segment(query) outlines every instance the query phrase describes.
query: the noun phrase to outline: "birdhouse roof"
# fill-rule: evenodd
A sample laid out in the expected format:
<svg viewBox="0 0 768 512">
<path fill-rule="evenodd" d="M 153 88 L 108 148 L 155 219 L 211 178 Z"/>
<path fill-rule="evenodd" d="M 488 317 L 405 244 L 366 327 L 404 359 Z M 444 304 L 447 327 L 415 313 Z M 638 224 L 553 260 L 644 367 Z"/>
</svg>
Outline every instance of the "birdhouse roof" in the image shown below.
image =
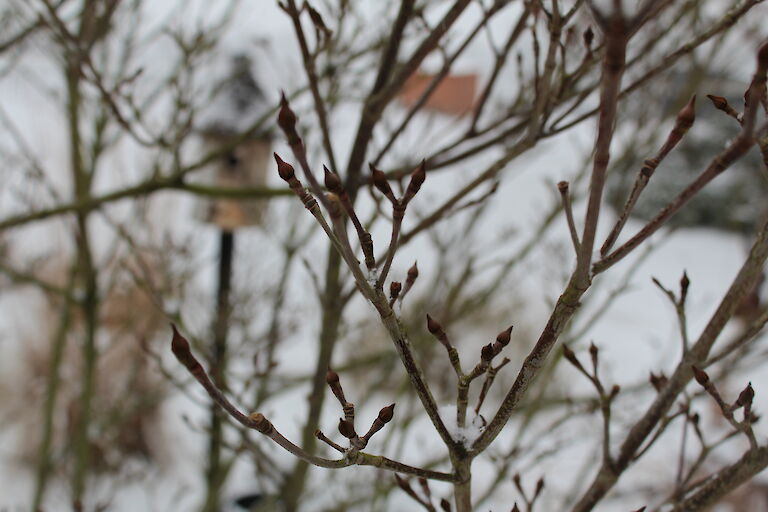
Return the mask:
<svg viewBox="0 0 768 512">
<path fill-rule="evenodd" d="M 210 101 L 201 114 L 200 132 L 204 135 L 219 136 L 231 136 L 241 134 L 249 129 L 262 118 L 270 108 L 270 103 L 253 75 L 252 62 L 248 56 L 238 55 L 232 59 L 229 75 L 219 82 L 213 89 Z M 254 136 L 261 137 L 268 135 L 267 130 L 259 130 Z"/>
</svg>

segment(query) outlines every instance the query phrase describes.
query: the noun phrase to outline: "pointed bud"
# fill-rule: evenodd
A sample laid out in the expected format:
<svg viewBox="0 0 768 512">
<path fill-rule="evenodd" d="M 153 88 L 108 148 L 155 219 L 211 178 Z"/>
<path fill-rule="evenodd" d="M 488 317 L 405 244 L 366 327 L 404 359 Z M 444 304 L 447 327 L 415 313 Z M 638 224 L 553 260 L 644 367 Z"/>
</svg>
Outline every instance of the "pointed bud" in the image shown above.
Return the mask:
<svg viewBox="0 0 768 512">
<path fill-rule="evenodd" d="M 284 92 L 281 92 L 280 108 L 278 115 L 278 124 L 282 131 L 290 138 L 290 134 L 295 134 L 295 127 L 297 120 L 295 113 L 291 110 Z"/>
<path fill-rule="evenodd" d="M 616 385 L 613 385 L 609 396 L 609 400 L 613 400 L 619 393 L 621 388 L 619 387 L 621 386 L 614 384 Z"/>
<path fill-rule="evenodd" d="M 339 195 L 343 192 L 343 188 L 339 176 L 335 173 L 331 171 L 323 164 L 324 174 L 324 180 L 326 188 L 331 192 Z"/>
<path fill-rule="evenodd" d="M 178 361 L 186 367 L 190 371 L 195 371 L 201 368 L 200 364 L 192 354 L 189 343 L 178 331 L 174 323 L 171 324 L 173 333 L 171 347 L 174 354 Z"/>
<path fill-rule="evenodd" d="M 492 344 L 489 344 L 482 347 L 481 352 L 481 360 L 487 363 L 491 361 L 495 355 L 495 351 Z"/>
<path fill-rule="evenodd" d="M 646 510 L 646 506 L 644 506 L 634 511 L 635 512 L 644 512 Z"/>
<path fill-rule="evenodd" d="M 563 355 L 570 363 L 579 368 L 581 368 L 581 364 L 576 357 L 575 353 L 566 345 L 563 345 Z"/>
<path fill-rule="evenodd" d="M 417 262 L 413 262 L 415 263 L 409 269 L 407 272 L 407 281 L 410 281 L 412 284 L 418 278 L 419 274 L 418 268 L 417 266 Z"/>
<path fill-rule="evenodd" d="M 520 512 L 520 510 L 516 502 L 515 502 L 511 511 L 512 512 Z"/>
<path fill-rule="evenodd" d="M 736 402 L 737 407 L 741 407 L 747 405 L 751 405 L 755 394 L 750 382 L 747 386 L 739 395 Z"/>
<path fill-rule="evenodd" d="M 378 414 L 378 418 L 381 422 L 385 424 L 392 420 L 393 416 L 393 413 L 395 406 L 394 402 L 393 404 L 383 407 Z"/>
<path fill-rule="evenodd" d="M 544 479 L 542 476 L 538 481 L 536 487 L 534 495 L 534 500 L 538 496 L 543 489 L 545 485 Z"/>
<path fill-rule="evenodd" d="M 341 435 L 351 440 L 357 437 L 353 424 L 349 421 L 341 417 L 339 421 L 338 429 Z"/>
<path fill-rule="evenodd" d="M 594 37 L 594 33 L 591 26 L 590 26 L 584 31 L 583 36 L 583 38 L 585 46 L 588 50 L 592 48 L 591 47 Z"/>
<path fill-rule="evenodd" d="M 691 364 L 691 366 L 694 376 L 696 380 L 700 385 L 705 386 L 709 381 L 709 377 L 707 373 L 703 370 Z"/>
<path fill-rule="evenodd" d="M 681 111 L 677 114 L 676 125 L 684 131 L 687 131 L 693 124 L 695 120 L 695 107 L 696 95 L 693 95 L 689 101 Z"/>
<path fill-rule="evenodd" d="M 405 202 L 410 201 L 418 192 L 424 182 L 426 177 L 425 160 L 423 160 L 416 168 L 411 175 L 411 178 L 406 190 L 404 198 Z"/>
<path fill-rule="evenodd" d="M 326 374 L 326 382 L 329 386 L 332 392 L 342 405 L 343 407 L 347 402 L 341 384 L 340 385 L 339 375 L 334 371 L 329 368 Z"/>
<path fill-rule="evenodd" d="M 447 499 L 443 498 L 441 498 L 440 502 L 440 506 L 443 511 L 444 512 L 451 512 L 451 507 L 450 503 Z"/>
<path fill-rule="evenodd" d="M 427 327 L 429 332 L 435 336 L 439 336 L 444 333 L 442 326 L 428 314 L 426 315 L 427 323 Z"/>
<path fill-rule="evenodd" d="M 729 103 L 725 97 L 713 95 L 706 95 L 711 101 L 716 109 L 721 110 L 725 110 L 729 107 Z"/>
<path fill-rule="evenodd" d="M 511 334 L 514 326 L 510 326 L 509 328 L 499 333 L 496 338 L 496 341 L 503 346 L 508 345 L 511 339 Z"/>
<path fill-rule="evenodd" d="M 694 425 L 698 425 L 699 421 L 700 421 L 700 417 L 698 413 L 694 413 L 691 417 L 691 420 Z"/>
<path fill-rule="evenodd" d="M 373 164 L 369 163 L 369 167 L 371 171 L 372 175 L 372 182 L 377 189 L 386 197 L 392 201 L 396 200 L 395 199 L 394 195 L 384 172 L 376 168 Z"/>
<path fill-rule="evenodd" d="M 690 285 L 690 281 L 688 277 L 686 272 L 684 271 L 683 275 L 680 281 L 680 290 L 681 302 L 684 302 L 687 295 L 688 289 Z"/>
<path fill-rule="evenodd" d="M 593 343 L 590 343 L 589 351 L 591 360 L 594 367 L 596 368 L 598 364 L 598 355 L 599 351 L 597 346 Z"/>
<path fill-rule="evenodd" d="M 291 165 L 282 160 L 277 153 L 273 153 L 276 162 L 278 167 L 278 172 L 280 177 L 287 182 L 294 178 L 295 174 L 294 169 Z"/>
</svg>

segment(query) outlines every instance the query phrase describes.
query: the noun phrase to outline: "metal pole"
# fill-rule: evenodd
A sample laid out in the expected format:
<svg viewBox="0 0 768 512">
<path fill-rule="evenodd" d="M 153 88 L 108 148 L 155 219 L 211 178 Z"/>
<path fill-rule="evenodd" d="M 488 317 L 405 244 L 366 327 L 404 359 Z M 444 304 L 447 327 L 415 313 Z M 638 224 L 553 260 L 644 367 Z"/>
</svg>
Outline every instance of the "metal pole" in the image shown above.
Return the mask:
<svg viewBox="0 0 768 512">
<path fill-rule="evenodd" d="M 231 309 L 229 301 L 232 273 L 232 264 L 234 248 L 234 235 L 232 231 L 222 230 L 220 234 L 220 255 L 218 269 L 218 279 L 216 309 L 213 330 L 213 344 L 211 352 L 211 374 L 213 381 L 219 389 L 226 390 L 227 336 Z M 220 491 L 226 474 L 221 462 L 221 451 L 223 438 L 221 413 L 215 404 L 211 404 L 210 415 L 210 428 L 208 458 L 208 464 L 206 473 L 207 485 L 207 497 L 203 511 L 210 512 L 219 510 Z"/>
</svg>

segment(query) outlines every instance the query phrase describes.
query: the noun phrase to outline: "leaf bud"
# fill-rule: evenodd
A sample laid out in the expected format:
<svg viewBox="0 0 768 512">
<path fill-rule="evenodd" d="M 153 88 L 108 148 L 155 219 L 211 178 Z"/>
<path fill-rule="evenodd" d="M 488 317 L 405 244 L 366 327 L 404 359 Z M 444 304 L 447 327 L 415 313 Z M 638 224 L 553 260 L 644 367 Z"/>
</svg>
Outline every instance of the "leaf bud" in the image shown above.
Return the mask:
<svg viewBox="0 0 768 512">
<path fill-rule="evenodd" d="M 483 346 L 481 350 L 481 360 L 485 362 L 490 362 L 495 355 L 495 351 L 492 344 L 488 344 Z"/>
<path fill-rule="evenodd" d="M 287 182 L 293 179 L 295 176 L 294 168 L 289 164 L 281 159 L 277 153 L 273 153 L 275 159 L 278 167 L 278 172 L 280 177 Z"/>
<path fill-rule="evenodd" d="M 503 346 L 508 345 L 511 339 L 511 334 L 514 326 L 510 326 L 510 327 L 499 333 L 496 338 L 496 341 Z"/>
<path fill-rule="evenodd" d="M 340 195 L 344 192 L 341 181 L 338 175 L 330 170 L 323 164 L 324 174 L 324 180 L 326 188 L 331 192 Z"/>
<path fill-rule="evenodd" d="M 755 394 L 750 382 L 744 390 L 742 390 L 737 399 L 736 404 L 739 408 L 746 405 L 751 405 Z"/>
<path fill-rule="evenodd" d="M 295 134 L 295 129 L 297 118 L 295 114 L 290 107 L 284 92 L 281 92 L 280 107 L 278 114 L 278 124 L 281 129 L 289 138 Z"/>
<path fill-rule="evenodd" d="M 709 381 L 709 377 L 707 373 L 703 370 L 693 365 L 691 367 L 695 378 L 698 383 L 703 386 L 706 386 Z"/>
<path fill-rule="evenodd" d="M 349 421 L 341 417 L 339 421 L 338 429 L 341 435 L 351 440 L 357 437 L 353 424 Z"/>
<path fill-rule="evenodd" d="M 393 416 L 393 413 L 395 406 L 394 402 L 393 404 L 384 407 L 379 411 L 378 418 L 381 422 L 385 424 L 392 420 Z"/>
</svg>

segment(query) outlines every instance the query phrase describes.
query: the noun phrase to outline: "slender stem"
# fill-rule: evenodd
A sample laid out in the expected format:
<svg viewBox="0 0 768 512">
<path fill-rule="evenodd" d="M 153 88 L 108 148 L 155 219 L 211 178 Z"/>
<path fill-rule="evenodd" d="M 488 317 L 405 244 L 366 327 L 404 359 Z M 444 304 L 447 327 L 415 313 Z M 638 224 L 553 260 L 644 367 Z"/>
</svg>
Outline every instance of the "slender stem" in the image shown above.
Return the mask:
<svg viewBox="0 0 768 512">
<path fill-rule="evenodd" d="M 577 255 L 580 253 L 580 243 L 573 214 L 570 196 L 568 188 L 569 186 L 568 182 L 562 181 L 558 184 L 559 193 L 560 191 L 562 205 L 566 218 L 573 247 Z"/>
<path fill-rule="evenodd" d="M 625 68 L 626 50 L 628 39 L 628 30 L 623 16 L 617 11 L 612 14 L 602 27 L 605 34 L 605 56 L 603 61 L 597 138 L 595 144 L 595 154 L 580 249 L 577 260 L 576 284 L 583 289 L 587 288 L 591 280 L 590 267 L 605 182 L 605 177 L 610 157 L 610 147 L 613 136 L 622 76 Z"/>
<path fill-rule="evenodd" d="M 314 57 L 310 53 L 308 45 L 303 29 L 300 18 L 300 12 L 297 8 L 294 0 L 287 0 L 287 11 L 292 21 L 302 55 L 302 58 L 320 127 L 323 142 L 323 146 L 332 168 L 336 171 L 337 167 L 332 144 L 330 130 L 328 123 L 328 116 L 326 111 L 325 102 L 319 90 L 319 81 L 316 70 Z"/>
<path fill-rule="evenodd" d="M 59 317 L 59 325 L 54 338 L 47 376 L 45 399 L 43 407 L 42 439 L 38 456 L 37 468 L 33 498 L 32 510 L 40 510 L 51 470 L 52 456 L 51 449 L 53 440 L 54 416 L 61 378 L 60 370 L 71 324 L 73 303 L 67 299 L 61 309 Z M 71 271 L 69 288 L 70 294 L 76 277 L 74 267 Z"/>
<path fill-rule="evenodd" d="M 401 200 L 393 205 L 393 220 L 390 244 L 386 254 L 386 259 L 376 284 L 377 289 L 382 290 L 392 264 L 398 245 L 400 231 L 405 212 L 405 205 Z"/>
</svg>

